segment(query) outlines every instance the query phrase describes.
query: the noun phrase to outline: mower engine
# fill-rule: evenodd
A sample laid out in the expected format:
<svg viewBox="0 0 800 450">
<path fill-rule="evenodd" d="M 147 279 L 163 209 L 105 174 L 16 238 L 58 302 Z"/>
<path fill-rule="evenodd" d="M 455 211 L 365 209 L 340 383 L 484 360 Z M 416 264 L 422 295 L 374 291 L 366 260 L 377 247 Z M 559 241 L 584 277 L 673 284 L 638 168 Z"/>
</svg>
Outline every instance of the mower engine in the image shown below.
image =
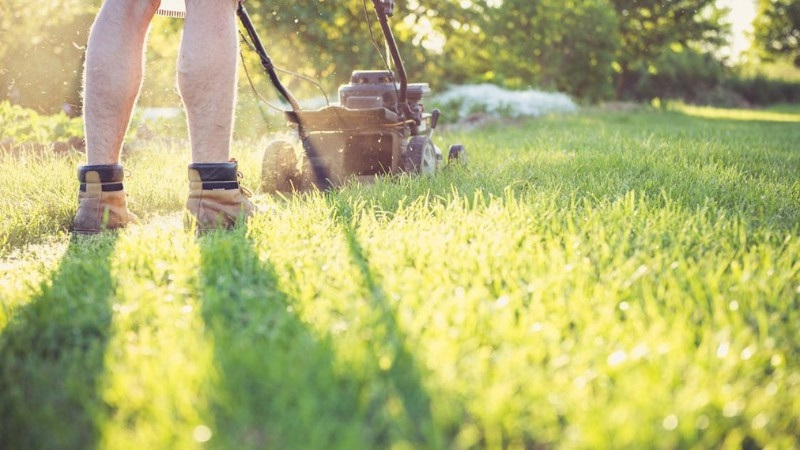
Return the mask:
<svg viewBox="0 0 800 450">
<path fill-rule="evenodd" d="M 353 73 L 349 84 L 340 86 L 339 91 L 339 97 L 341 105 L 349 109 L 368 109 L 382 107 L 398 112 L 398 87 L 395 81 L 395 76 L 393 72 L 381 70 L 360 70 Z M 424 106 L 420 103 L 424 95 L 430 93 L 429 83 L 414 83 L 407 85 L 407 101 L 412 114 L 411 118 L 417 122 L 421 122 Z"/>
</svg>

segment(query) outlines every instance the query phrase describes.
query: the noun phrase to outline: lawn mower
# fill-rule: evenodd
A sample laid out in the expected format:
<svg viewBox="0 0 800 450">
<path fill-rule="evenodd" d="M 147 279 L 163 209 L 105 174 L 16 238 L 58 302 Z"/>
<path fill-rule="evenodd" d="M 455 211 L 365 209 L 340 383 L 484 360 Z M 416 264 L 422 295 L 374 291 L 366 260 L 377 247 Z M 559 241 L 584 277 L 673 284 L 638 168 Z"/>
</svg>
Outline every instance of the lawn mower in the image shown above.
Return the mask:
<svg viewBox="0 0 800 450">
<path fill-rule="evenodd" d="M 442 163 L 442 153 L 431 140 L 441 112 L 437 109 L 426 113 L 420 100 L 431 91 L 427 83 L 408 83 L 405 69 L 388 20 L 394 13 L 394 0 L 372 0 L 373 4 L 395 71 L 388 66 L 381 70 L 354 70 L 349 83 L 339 87 L 339 102 L 316 110 L 304 110 L 278 77 L 274 66 L 242 2 L 237 6 L 237 14 L 273 86 L 292 108 L 284 113 L 292 132 L 293 139 L 273 141 L 265 150 L 262 169 L 262 189 L 267 192 L 303 190 L 315 187 L 321 190 L 337 187 L 354 178 L 361 181 L 373 180 L 376 176 L 402 173 L 428 175 L 433 174 Z M 457 144 L 449 147 L 448 164 L 463 164 L 467 160 L 464 145 Z"/>
</svg>

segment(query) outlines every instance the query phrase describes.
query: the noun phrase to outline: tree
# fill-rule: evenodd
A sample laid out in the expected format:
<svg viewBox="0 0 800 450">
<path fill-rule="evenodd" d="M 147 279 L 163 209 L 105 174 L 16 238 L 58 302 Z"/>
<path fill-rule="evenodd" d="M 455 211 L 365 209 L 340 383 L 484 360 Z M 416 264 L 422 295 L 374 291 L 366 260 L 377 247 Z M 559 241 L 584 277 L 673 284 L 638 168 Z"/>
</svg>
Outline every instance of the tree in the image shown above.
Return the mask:
<svg viewBox="0 0 800 450">
<path fill-rule="evenodd" d="M 759 0 L 757 17 L 754 23 L 755 41 L 759 48 L 769 56 L 788 56 L 793 62 L 795 66 L 800 67 L 800 0 Z"/>
<path fill-rule="evenodd" d="M 493 9 L 491 35 L 498 67 L 513 84 L 523 86 L 534 81 L 542 88 L 556 90 L 591 100 L 605 97 L 607 88 L 611 81 L 613 60 L 618 47 L 617 19 L 606 0 L 573 0 L 567 3 L 560 0 L 506 0 Z"/>
<path fill-rule="evenodd" d="M 573 0 L 569 2 L 558 0 L 472 0 L 468 2 L 451 0 L 438 2 L 420 2 L 420 8 L 414 8 L 416 15 L 430 21 L 446 40 L 440 58 L 444 78 L 453 83 L 476 82 L 490 82 L 514 88 L 533 87 L 557 90 L 588 99 L 598 99 L 606 96 L 612 73 L 612 64 L 618 44 L 616 16 L 606 0 Z"/>
<path fill-rule="evenodd" d="M 721 20 L 726 11 L 716 6 L 716 0 L 611 0 L 619 19 L 621 43 L 616 66 L 617 73 L 616 90 L 616 98 L 622 98 L 634 92 L 637 81 L 644 74 L 658 72 L 658 67 L 654 64 L 669 49 L 691 47 L 704 52 L 709 52 L 718 48 L 726 42 L 728 28 Z"/>
</svg>

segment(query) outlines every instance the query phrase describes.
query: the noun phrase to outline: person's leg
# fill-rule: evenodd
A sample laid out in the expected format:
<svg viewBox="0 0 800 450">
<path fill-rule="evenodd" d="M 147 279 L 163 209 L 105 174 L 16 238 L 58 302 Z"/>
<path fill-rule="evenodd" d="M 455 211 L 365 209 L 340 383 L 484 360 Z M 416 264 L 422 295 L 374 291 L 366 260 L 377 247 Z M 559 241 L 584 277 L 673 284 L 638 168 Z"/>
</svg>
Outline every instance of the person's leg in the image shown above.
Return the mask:
<svg viewBox="0 0 800 450">
<path fill-rule="evenodd" d="M 192 163 L 216 163 L 229 161 L 235 98 L 238 47 L 235 10 L 238 0 L 186 0 L 186 16 L 178 63 L 178 86 L 186 109 L 192 152 Z"/>
<path fill-rule="evenodd" d="M 87 163 L 91 165 L 119 163 L 120 150 L 140 88 L 143 74 L 143 52 L 145 39 L 150 22 L 161 0 L 105 0 L 90 33 L 86 55 L 84 78 L 84 114 L 86 138 Z"/>
<path fill-rule="evenodd" d="M 119 163 L 121 146 L 141 84 L 143 69 L 143 47 L 149 24 L 161 0 L 106 0 L 92 27 L 87 48 L 84 77 L 84 115 L 87 157 L 87 164 L 78 168 L 78 176 L 80 184 L 79 203 L 74 222 L 74 232 L 90 234 L 107 229 L 119 228 L 138 220 L 129 212 L 122 182 L 124 173 Z"/>
<path fill-rule="evenodd" d="M 201 232 L 215 229 L 232 227 L 239 219 L 251 216 L 256 209 L 243 194 L 239 184 L 237 162 L 229 160 L 234 116 L 238 46 L 235 10 L 239 0 L 186 0 L 186 16 L 178 64 L 178 85 L 186 111 L 190 137 L 192 162 L 189 166 L 190 191 L 186 206 L 189 213 L 187 226 L 194 226 Z"/>
</svg>

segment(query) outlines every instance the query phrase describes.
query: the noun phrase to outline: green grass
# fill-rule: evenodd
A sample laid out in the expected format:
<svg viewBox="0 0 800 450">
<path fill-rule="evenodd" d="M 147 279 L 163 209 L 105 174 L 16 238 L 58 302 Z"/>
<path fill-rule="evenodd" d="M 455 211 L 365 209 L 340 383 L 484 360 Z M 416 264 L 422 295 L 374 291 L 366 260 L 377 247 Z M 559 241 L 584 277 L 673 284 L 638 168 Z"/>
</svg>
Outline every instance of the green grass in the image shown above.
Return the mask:
<svg viewBox="0 0 800 450">
<path fill-rule="evenodd" d="M 329 195 L 311 194 L 285 198 L 256 195 L 261 212 L 243 229 L 196 238 L 183 230 L 179 213 L 186 194 L 186 148 L 161 145 L 141 148 L 126 158 L 131 206 L 145 224 L 91 238 L 71 237 L 67 229 L 76 204 L 75 166 L 80 158 L 0 157 L 0 226 L 0 448 L 797 448 L 800 444 L 800 129 L 796 123 L 744 112 L 695 115 L 645 110 L 631 113 L 596 111 L 440 135 L 440 144 L 461 141 L 468 146 L 470 166 L 446 169 L 433 178 L 402 178 L 347 188 Z M 261 143 L 239 142 L 235 151 L 252 186 L 257 184 Z M 796 109 L 782 108 L 780 117 L 796 115 Z"/>
</svg>

